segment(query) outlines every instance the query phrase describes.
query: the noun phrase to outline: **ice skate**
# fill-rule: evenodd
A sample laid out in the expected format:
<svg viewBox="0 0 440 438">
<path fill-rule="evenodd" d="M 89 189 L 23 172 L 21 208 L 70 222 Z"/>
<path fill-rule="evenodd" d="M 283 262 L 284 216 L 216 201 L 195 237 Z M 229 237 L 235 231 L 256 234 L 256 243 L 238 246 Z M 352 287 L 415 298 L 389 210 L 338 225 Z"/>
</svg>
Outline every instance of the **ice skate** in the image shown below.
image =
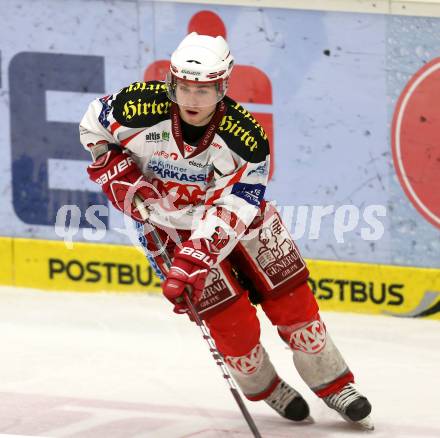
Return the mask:
<svg viewBox="0 0 440 438">
<path fill-rule="evenodd" d="M 299 422 L 309 418 L 309 408 L 307 403 L 302 396 L 285 382 L 281 380 L 275 389 L 264 401 L 284 418 Z"/>
<path fill-rule="evenodd" d="M 372 408 L 367 398 L 361 395 L 351 383 L 347 383 L 339 392 L 323 398 L 324 402 L 331 408 L 335 410 L 347 421 L 353 424 L 359 425 L 362 428 L 368 430 L 373 430 L 374 426 L 369 414 L 370 414 Z"/>
</svg>

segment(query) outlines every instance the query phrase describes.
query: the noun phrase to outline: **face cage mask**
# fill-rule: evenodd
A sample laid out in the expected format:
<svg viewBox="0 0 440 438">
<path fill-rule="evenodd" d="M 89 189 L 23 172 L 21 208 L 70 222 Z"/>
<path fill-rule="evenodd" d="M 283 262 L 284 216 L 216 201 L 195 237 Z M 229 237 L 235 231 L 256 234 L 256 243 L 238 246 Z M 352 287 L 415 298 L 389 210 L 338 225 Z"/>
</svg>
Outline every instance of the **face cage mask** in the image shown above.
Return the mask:
<svg viewBox="0 0 440 438">
<path fill-rule="evenodd" d="M 228 79 L 222 79 L 217 81 L 207 82 L 188 81 L 177 77 L 168 72 L 166 76 L 167 94 L 169 99 L 179 105 L 194 108 L 200 108 L 209 107 L 217 104 L 226 95 Z M 215 85 L 215 90 L 211 89 L 211 85 Z M 210 87 L 206 90 L 203 85 Z"/>
</svg>

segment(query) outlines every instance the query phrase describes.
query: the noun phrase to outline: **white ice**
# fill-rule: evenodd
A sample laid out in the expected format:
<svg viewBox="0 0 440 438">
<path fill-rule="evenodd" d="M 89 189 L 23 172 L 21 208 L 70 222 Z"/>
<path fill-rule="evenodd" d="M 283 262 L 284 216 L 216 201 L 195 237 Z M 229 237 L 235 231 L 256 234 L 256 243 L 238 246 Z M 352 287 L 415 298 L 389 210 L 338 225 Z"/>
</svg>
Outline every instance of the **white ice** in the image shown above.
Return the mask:
<svg viewBox="0 0 440 438">
<path fill-rule="evenodd" d="M 98 294 L 45 292 L 2 287 L 0 291 L 0 437 L 21 435 L 45 437 L 112 438 L 152 437 L 157 438 L 190 437 L 201 438 L 250 436 L 248 429 L 237 408 L 226 383 L 222 377 L 196 327 L 184 316 L 174 315 L 166 301 L 161 296 L 134 294 Z M 328 328 L 356 375 L 359 389 L 368 396 L 373 405 L 374 432 L 359 431 L 346 423 L 334 412 L 328 409 L 302 382 L 294 369 L 290 354 L 264 315 L 260 313 L 263 333 L 262 339 L 281 376 L 302 392 L 310 405 L 315 424 L 297 425 L 280 417 L 263 403 L 246 402 L 263 437 L 321 438 L 373 436 L 377 438 L 416 437 L 440 437 L 440 323 L 436 321 L 322 312 Z"/>
</svg>

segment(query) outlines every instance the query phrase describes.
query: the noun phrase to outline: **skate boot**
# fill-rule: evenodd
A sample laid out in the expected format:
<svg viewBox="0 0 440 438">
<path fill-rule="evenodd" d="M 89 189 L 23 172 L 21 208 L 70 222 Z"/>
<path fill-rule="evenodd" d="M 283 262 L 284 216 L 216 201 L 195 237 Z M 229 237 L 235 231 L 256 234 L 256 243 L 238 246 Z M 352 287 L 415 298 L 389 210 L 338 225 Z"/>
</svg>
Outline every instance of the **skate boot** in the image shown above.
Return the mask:
<svg viewBox="0 0 440 438">
<path fill-rule="evenodd" d="M 331 408 L 335 410 L 348 422 L 358 425 L 364 429 L 373 430 L 374 426 L 369 415 L 372 408 L 367 398 L 361 395 L 351 383 L 347 383 L 339 392 L 323 398 L 324 402 Z"/>
<path fill-rule="evenodd" d="M 283 417 L 295 421 L 302 421 L 309 417 L 309 408 L 307 403 L 299 393 L 282 380 L 281 380 L 273 391 L 268 397 L 263 400 Z"/>
</svg>

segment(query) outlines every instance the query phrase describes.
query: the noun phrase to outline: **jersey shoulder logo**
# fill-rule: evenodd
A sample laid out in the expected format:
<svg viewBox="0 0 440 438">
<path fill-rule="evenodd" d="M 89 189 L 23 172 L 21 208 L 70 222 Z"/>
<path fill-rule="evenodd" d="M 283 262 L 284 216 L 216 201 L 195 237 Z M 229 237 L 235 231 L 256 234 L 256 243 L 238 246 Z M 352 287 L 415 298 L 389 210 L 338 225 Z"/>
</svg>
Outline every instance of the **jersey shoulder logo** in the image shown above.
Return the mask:
<svg viewBox="0 0 440 438">
<path fill-rule="evenodd" d="M 172 103 L 167 96 L 165 83 L 158 81 L 149 81 L 147 82 L 136 82 L 124 88 L 117 94 L 116 98 L 112 104 L 113 110 L 113 115 L 117 122 L 124 126 L 136 128 L 143 127 L 150 127 L 170 118 L 170 110 Z"/>
<path fill-rule="evenodd" d="M 226 112 L 217 129 L 217 133 L 233 151 L 243 158 L 250 162 L 257 163 L 264 161 L 269 153 L 269 145 L 268 138 L 263 128 L 249 111 L 229 97 L 225 97 L 224 102 L 227 108 Z"/>
</svg>

